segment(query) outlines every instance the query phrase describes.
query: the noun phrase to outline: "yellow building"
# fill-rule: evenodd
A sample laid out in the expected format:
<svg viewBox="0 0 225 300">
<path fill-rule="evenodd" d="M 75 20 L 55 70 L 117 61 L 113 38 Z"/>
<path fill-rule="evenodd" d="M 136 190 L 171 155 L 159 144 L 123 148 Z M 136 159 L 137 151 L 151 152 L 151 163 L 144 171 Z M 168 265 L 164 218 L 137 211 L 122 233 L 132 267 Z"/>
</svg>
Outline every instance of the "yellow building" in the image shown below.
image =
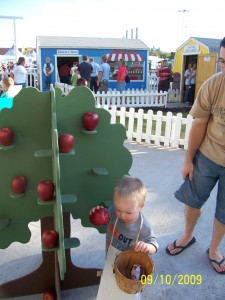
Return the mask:
<svg viewBox="0 0 225 300">
<path fill-rule="evenodd" d="M 219 50 L 219 47 L 221 39 L 202 38 L 194 37 L 190 37 L 187 41 L 180 46 L 176 51 L 175 56 L 173 68 L 173 72 L 177 75 L 180 80 L 179 84 L 181 93 L 181 100 L 182 102 L 184 91 L 184 86 L 185 82 L 184 75 L 185 71 L 188 67 L 188 64 L 196 64 L 197 66 L 196 87 L 195 91 L 195 95 L 204 81 L 211 76 L 217 72 L 217 62 Z"/>
</svg>

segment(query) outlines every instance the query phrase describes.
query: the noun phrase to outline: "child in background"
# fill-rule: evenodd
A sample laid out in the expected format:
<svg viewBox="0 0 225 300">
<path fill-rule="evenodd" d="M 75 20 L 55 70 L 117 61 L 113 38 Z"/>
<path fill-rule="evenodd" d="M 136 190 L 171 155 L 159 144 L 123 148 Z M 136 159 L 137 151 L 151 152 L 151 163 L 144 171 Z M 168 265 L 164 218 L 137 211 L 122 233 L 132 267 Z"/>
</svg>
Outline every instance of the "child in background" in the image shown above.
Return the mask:
<svg viewBox="0 0 225 300">
<path fill-rule="evenodd" d="M 80 86 L 88 86 L 87 80 L 81 77 L 79 78 L 78 78 L 76 83 L 78 88 L 79 85 Z"/>
<path fill-rule="evenodd" d="M 77 68 L 74 68 L 72 72 L 74 72 L 72 74 L 71 81 L 71 85 L 76 87 L 77 85 L 78 76 L 77 72 Z"/>
<path fill-rule="evenodd" d="M 143 183 L 139 179 L 128 176 L 123 176 L 114 189 L 114 198 L 113 196 L 114 205 L 109 208 L 109 221 L 106 234 L 106 241 L 107 257 L 100 284 L 97 297 L 97 300 L 113 300 L 140 299 L 140 293 L 136 294 L 127 294 L 120 290 L 116 283 L 115 277 L 113 274 L 113 266 L 116 255 L 125 250 L 132 249 L 138 252 L 143 252 L 147 254 L 153 254 L 157 252 L 158 246 L 154 233 L 148 221 L 141 212 L 144 206 L 147 190 Z M 94 208 L 90 212 L 91 215 L 95 210 Z"/>
<path fill-rule="evenodd" d="M 10 88 L 10 87 L 14 85 L 14 81 L 11 77 L 7 77 L 3 79 L 2 82 L 2 87 L 3 93 L 1 94 L 1 98 L 5 98 L 8 97 L 8 92 Z"/>
</svg>

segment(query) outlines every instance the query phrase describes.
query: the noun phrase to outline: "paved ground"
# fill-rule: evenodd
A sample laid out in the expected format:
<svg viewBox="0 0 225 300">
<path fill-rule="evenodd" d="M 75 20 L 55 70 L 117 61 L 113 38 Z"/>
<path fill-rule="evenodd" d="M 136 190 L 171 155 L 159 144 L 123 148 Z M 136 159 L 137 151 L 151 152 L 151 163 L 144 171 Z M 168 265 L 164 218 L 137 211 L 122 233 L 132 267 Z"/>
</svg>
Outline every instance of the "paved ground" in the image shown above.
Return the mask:
<svg viewBox="0 0 225 300">
<path fill-rule="evenodd" d="M 177 238 L 182 231 L 183 227 L 183 206 L 174 198 L 173 193 L 179 186 L 182 181 L 180 171 L 181 166 L 184 159 L 185 151 L 150 146 L 131 144 L 126 144 L 133 156 L 133 163 L 130 174 L 141 178 L 147 186 L 149 192 L 144 212 L 151 222 L 155 230 L 160 246 L 158 253 L 152 256 L 156 268 L 153 277 L 155 282 L 147 285 L 142 295 L 142 300 L 172 300 L 176 299 L 189 300 L 225 300 L 225 292 L 223 287 L 225 276 L 219 275 L 211 268 L 206 251 L 210 243 L 215 205 L 215 189 L 205 207 L 195 232 L 195 236 L 197 241 L 194 245 L 178 256 L 172 257 L 166 254 L 165 248 L 167 244 Z M 32 233 L 31 241 L 26 245 L 22 245 L 15 243 L 5 250 L 0 250 L 0 284 L 7 281 L 30 272 L 39 265 L 41 258 L 41 254 L 40 243 L 36 241 L 40 240 L 39 223 L 31 223 L 30 226 Z M 84 228 L 80 226 L 79 220 L 72 222 L 72 230 L 76 230 L 76 234 L 81 241 L 81 247 L 73 250 L 72 254 L 74 263 L 86 267 L 91 267 L 102 268 L 104 264 L 104 235 L 98 234 L 97 230 Z M 95 300 L 98 286 L 92 286 L 87 288 L 64 291 L 62 295 L 62 300 Z M 13 298 L 23 300 L 28 299 L 37 300 L 42 299 L 42 295 Z M 225 256 L 225 242 L 224 240 L 221 249 Z"/>
</svg>

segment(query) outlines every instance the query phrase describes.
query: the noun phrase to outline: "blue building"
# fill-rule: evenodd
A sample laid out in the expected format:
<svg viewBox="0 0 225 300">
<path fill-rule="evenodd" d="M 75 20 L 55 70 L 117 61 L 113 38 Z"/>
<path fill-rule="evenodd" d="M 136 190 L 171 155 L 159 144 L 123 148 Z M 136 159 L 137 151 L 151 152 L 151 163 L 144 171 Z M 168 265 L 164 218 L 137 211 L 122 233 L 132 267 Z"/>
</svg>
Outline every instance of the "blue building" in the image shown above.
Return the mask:
<svg viewBox="0 0 225 300">
<path fill-rule="evenodd" d="M 115 38 L 101 38 L 79 37 L 68 37 L 46 36 L 37 36 L 37 44 L 36 48 L 37 52 L 37 62 L 40 69 L 40 90 L 45 91 L 49 89 L 49 85 L 50 83 L 54 84 L 59 81 L 59 70 L 62 65 L 66 63 L 72 68 L 73 62 L 81 63 L 83 54 L 92 57 L 93 57 L 96 63 L 101 64 L 101 57 L 106 54 L 108 58 L 108 62 L 111 68 L 111 75 L 109 83 L 109 88 L 114 89 L 116 86 L 116 75 L 118 67 L 118 60 L 121 58 L 125 59 L 131 82 L 127 84 L 127 88 L 144 89 L 148 87 L 148 77 L 149 73 L 148 66 L 149 47 L 139 39 Z"/>
</svg>

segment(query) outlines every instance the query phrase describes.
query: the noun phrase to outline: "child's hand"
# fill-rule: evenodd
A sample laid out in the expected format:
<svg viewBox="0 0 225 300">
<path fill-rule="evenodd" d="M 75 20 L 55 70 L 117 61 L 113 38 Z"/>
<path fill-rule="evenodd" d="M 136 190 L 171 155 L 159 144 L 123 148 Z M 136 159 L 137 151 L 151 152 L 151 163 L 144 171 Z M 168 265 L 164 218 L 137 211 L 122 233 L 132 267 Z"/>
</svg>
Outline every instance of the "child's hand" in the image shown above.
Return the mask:
<svg viewBox="0 0 225 300">
<path fill-rule="evenodd" d="M 152 254 L 156 252 L 156 248 L 151 244 L 146 243 L 142 241 L 138 241 L 136 244 L 135 242 L 134 249 L 136 252 L 143 252 L 147 254 Z"/>
<path fill-rule="evenodd" d="M 149 247 L 147 246 L 150 246 L 146 243 L 142 241 L 138 241 L 136 244 L 135 242 L 134 249 L 136 252 L 141 252 L 148 253 L 149 251 Z"/>
<path fill-rule="evenodd" d="M 92 208 L 89 213 L 90 216 L 95 210 L 101 208 L 105 208 L 102 206 L 95 206 L 97 207 Z"/>
</svg>

